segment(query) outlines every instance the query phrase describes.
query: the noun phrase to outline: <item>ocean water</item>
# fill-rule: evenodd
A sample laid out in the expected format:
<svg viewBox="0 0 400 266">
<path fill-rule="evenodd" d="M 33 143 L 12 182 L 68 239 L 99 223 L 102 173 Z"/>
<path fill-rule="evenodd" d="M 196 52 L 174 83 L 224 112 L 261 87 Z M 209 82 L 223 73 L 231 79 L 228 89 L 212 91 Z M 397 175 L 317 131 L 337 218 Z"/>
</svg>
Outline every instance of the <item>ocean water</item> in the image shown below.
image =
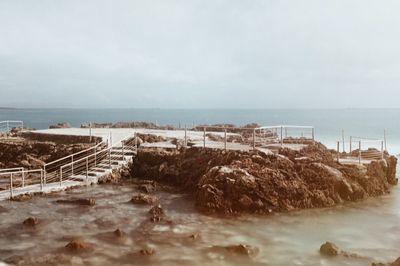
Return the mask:
<svg viewBox="0 0 400 266">
<path fill-rule="evenodd" d="M 316 127 L 316 139 L 322 142 L 330 148 L 336 148 L 336 141 L 341 139 L 343 129 L 347 140 L 352 136 L 357 136 L 382 139 L 386 128 L 387 136 L 387 150 L 394 154 L 400 154 L 400 109 L 253 109 L 135 109 L 0 109 L 0 120 L 23 120 L 26 126 L 38 129 L 46 129 L 49 125 L 61 122 L 68 122 L 75 127 L 79 127 L 81 123 L 90 122 L 146 121 L 164 125 L 169 124 L 177 126 L 180 124 L 190 126 L 198 124 L 232 123 L 240 126 L 254 122 L 264 125 L 307 125 Z"/>
</svg>

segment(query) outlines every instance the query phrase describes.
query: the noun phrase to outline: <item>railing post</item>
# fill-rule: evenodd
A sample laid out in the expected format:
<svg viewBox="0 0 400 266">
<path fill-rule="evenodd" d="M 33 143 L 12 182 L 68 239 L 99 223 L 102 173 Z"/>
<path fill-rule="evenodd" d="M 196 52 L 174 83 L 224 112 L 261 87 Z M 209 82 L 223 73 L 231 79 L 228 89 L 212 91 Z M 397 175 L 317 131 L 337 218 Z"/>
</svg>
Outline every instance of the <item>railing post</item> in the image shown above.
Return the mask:
<svg viewBox="0 0 400 266">
<path fill-rule="evenodd" d="M 41 173 L 40 180 L 40 190 L 43 191 L 43 170 L 41 170 L 40 175 Z"/>
<path fill-rule="evenodd" d="M 187 126 L 185 123 L 184 141 L 184 147 L 187 148 Z"/>
<path fill-rule="evenodd" d="M 124 150 L 124 140 L 120 143 L 122 143 L 122 153 L 123 161 L 125 161 Z"/>
<path fill-rule="evenodd" d="M 73 154 L 71 157 L 71 167 L 72 175 L 74 175 L 74 167 Z"/>
<path fill-rule="evenodd" d="M 359 141 L 359 164 L 361 164 L 361 141 Z"/>
<path fill-rule="evenodd" d="M 60 169 L 60 187 L 62 187 L 62 174 L 63 176 L 62 170 L 62 166 Z"/>
<path fill-rule="evenodd" d="M 313 126 L 312 131 L 312 140 L 315 141 L 315 129 Z"/>
<path fill-rule="evenodd" d="M 224 149 L 227 150 L 227 130 L 225 127 L 224 132 Z"/>
<path fill-rule="evenodd" d="M 44 180 L 44 185 L 46 185 L 47 180 L 46 165 L 43 166 Z"/>
<path fill-rule="evenodd" d="M 90 121 L 89 126 L 89 130 L 90 140 L 90 144 L 92 141 L 92 124 Z"/>
<path fill-rule="evenodd" d="M 111 162 L 111 149 L 108 150 L 109 164 L 109 169 L 112 169 Z"/>
<path fill-rule="evenodd" d="M 203 130 L 203 147 L 205 150 L 206 146 L 206 127 L 204 127 Z"/>
<path fill-rule="evenodd" d="M 386 129 L 384 129 L 384 150 L 387 151 L 387 142 L 386 133 Z"/>
<path fill-rule="evenodd" d="M 97 144 L 94 148 L 94 165 L 96 168 L 97 164 Z"/>
<path fill-rule="evenodd" d="M 256 140 L 255 142 L 256 129 L 253 129 L 253 144 L 252 145 L 254 150 L 255 148 L 255 146 L 256 142 L 255 144 Z"/>
<path fill-rule="evenodd" d="M 345 138 L 344 131 L 342 128 L 342 140 L 343 152 L 345 152 Z"/>
<path fill-rule="evenodd" d="M 341 161 L 340 160 L 340 141 L 337 141 L 337 162 Z"/>
<path fill-rule="evenodd" d="M 88 157 L 86 157 L 86 184 L 88 187 L 88 168 L 89 166 L 88 161 Z"/>
<path fill-rule="evenodd" d="M 11 173 L 10 176 L 10 199 L 14 198 L 13 197 L 13 173 Z"/>
<path fill-rule="evenodd" d="M 113 144 L 112 139 L 112 133 L 110 130 L 110 146 L 114 145 Z"/>
<path fill-rule="evenodd" d="M 281 138 L 281 148 L 283 145 L 283 126 L 281 126 L 281 130 L 280 134 Z"/>
<path fill-rule="evenodd" d="M 352 152 L 352 136 L 350 136 L 350 148 L 349 146 L 350 150 L 349 148 L 350 152 L 350 156 Z"/>
<path fill-rule="evenodd" d="M 25 173 L 23 169 L 22 171 L 22 187 L 26 186 L 25 185 Z"/>
<path fill-rule="evenodd" d="M 135 132 L 134 137 L 135 143 L 134 146 L 135 144 L 136 154 L 138 151 L 138 139 L 137 132 Z"/>
<path fill-rule="evenodd" d="M 381 158 L 384 159 L 384 141 L 381 141 Z"/>
</svg>

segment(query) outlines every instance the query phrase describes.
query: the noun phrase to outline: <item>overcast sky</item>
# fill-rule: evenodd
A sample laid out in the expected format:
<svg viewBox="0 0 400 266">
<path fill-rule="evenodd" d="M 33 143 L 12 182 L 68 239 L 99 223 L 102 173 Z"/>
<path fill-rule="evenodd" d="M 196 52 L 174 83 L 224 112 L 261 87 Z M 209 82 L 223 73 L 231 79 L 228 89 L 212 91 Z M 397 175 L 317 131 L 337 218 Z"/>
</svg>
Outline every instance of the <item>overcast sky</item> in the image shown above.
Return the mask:
<svg viewBox="0 0 400 266">
<path fill-rule="evenodd" d="M 341 0 L 251 0 L 247 1 L 221 0 L 183 0 L 179 1 L 159 0 L 127 1 L 73 0 L 0 0 L 0 106 L 31 107 L 145 107 L 168 108 L 333 108 L 366 107 L 400 107 L 400 0 Z"/>
</svg>

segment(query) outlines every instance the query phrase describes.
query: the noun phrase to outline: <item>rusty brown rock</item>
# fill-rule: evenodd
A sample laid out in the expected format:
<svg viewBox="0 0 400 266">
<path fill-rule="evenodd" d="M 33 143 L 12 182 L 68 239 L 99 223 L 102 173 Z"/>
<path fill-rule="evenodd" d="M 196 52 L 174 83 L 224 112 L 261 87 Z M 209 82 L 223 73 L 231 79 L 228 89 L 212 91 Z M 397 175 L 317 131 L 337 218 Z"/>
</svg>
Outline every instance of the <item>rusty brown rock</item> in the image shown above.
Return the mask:
<svg viewBox="0 0 400 266">
<path fill-rule="evenodd" d="M 145 194 L 141 193 L 134 195 L 131 200 L 132 203 L 137 204 L 144 204 L 142 205 L 148 204 L 148 205 L 156 203 L 158 200 L 159 199 L 155 196 Z"/>
<path fill-rule="evenodd" d="M 85 242 L 80 240 L 72 240 L 72 241 L 68 243 L 65 247 L 67 251 L 74 253 L 84 253 L 93 251 L 93 245 L 90 243 Z"/>
<path fill-rule="evenodd" d="M 83 198 L 81 199 L 73 199 L 59 200 L 55 201 L 58 203 L 65 204 L 71 204 L 85 206 L 94 206 L 96 203 L 94 198 Z"/>
<path fill-rule="evenodd" d="M 143 248 L 145 249 L 141 249 L 139 252 L 141 255 L 148 256 L 154 255 L 156 252 L 154 249 L 150 248 Z"/>
<path fill-rule="evenodd" d="M 33 227 L 39 224 L 39 219 L 35 217 L 31 217 L 27 218 L 27 219 L 23 221 L 23 225 L 31 227 Z"/>
<path fill-rule="evenodd" d="M 324 255 L 331 256 L 335 256 L 339 255 L 340 251 L 338 247 L 333 243 L 328 241 L 322 245 L 321 245 L 320 249 L 320 253 Z"/>
<path fill-rule="evenodd" d="M 312 143 L 299 151 L 287 149 L 280 149 L 278 154 L 267 154 L 257 151 L 229 151 L 195 148 L 176 150 L 169 150 L 145 148 L 141 149 L 131 168 L 133 176 L 140 179 L 151 179 L 160 183 L 170 185 L 193 195 L 196 207 L 203 211 L 229 214 L 234 213 L 261 213 L 282 212 L 301 209 L 333 206 L 348 201 L 361 200 L 371 196 L 379 196 L 390 192 L 391 185 L 395 184 L 395 172 L 397 161 L 393 156 L 385 155 L 384 160 L 376 161 L 368 165 L 343 165 L 336 162 L 335 152 L 318 143 Z"/>
</svg>

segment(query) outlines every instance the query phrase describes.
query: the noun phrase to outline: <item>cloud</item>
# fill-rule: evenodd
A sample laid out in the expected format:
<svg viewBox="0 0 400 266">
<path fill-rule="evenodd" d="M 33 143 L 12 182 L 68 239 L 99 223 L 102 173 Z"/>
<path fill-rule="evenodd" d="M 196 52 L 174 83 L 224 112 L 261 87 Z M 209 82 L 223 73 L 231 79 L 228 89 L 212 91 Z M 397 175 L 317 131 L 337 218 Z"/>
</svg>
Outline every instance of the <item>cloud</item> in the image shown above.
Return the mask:
<svg viewBox="0 0 400 266">
<path fill-rule="evenodd" d="M 150 107 L 173 108 L 278 108 L 303 107 L 307 108 L 370 107 L 398 107 L 400 60 L 399 18 L 396 13 L 400 6 L 398 1 L 387 1 L 383 4 L 373 0 L 337 1 L 296 0 L 246 1 L 174 1 L 170 0 L 148 1 L 95 1 L 59 0 L 18 1 L 2 0 L 0 6 L 0 106 L 63 107 Z"/>
</svg>

